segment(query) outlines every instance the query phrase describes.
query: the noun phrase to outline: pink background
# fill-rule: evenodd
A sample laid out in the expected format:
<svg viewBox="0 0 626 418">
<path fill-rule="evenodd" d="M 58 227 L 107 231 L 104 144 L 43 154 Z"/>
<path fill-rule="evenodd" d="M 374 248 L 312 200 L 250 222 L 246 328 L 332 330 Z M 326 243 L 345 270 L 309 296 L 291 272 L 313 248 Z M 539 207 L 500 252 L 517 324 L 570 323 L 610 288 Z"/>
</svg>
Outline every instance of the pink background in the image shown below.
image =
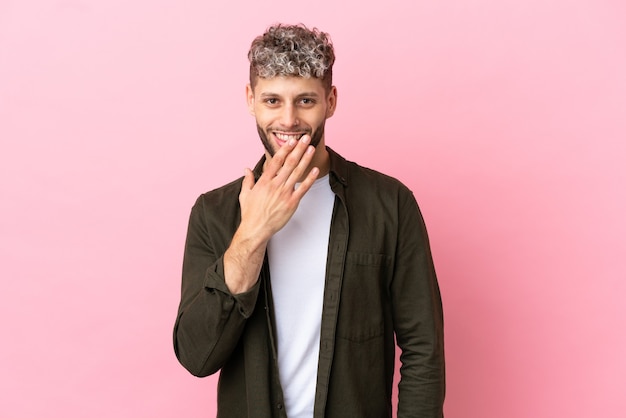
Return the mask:
<svg viewBox="0 0 626 418">
<path fill-rule="evenodd" d="M 445 304 L 448 372 L 447 418 L 624 417 L 626 371 L 625 166 L 626 148 L 626 8 L 622 1 L 566 0 L 381 1 L 266 2 L 133 0 L 1 0 L 0 5 L 0 330 L 0 417 L 214 417 L 216 377 L 198 380 L 179 366 L 172 351 L 171 334 L 179 296 L 181 260 L 188 212 L 197 195 L 237 177 L 261 155 L 260 143 L 245 105 L 246 53 L 251 39 L 273 22 L 303 22 L 330 32 L 336 45 L 335 83 L 339 90 L 339 109 L 327 126 L 327 143 L 349 158 L 399 178 L 414 190 L 427 222 Z"/>
</svg>

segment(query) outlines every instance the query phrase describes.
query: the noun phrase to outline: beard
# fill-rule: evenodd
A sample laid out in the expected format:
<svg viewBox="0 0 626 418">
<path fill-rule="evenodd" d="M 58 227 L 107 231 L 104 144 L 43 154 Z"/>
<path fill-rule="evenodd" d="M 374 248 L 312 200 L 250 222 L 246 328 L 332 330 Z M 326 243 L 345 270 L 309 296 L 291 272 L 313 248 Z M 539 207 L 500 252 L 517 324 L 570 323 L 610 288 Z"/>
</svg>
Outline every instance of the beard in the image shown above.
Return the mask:
<svg viewBox="0 0 626 418">
<path fill-rule="evenodd" d="M 324 128 L 325 124 L 324 122 L 320 125 L 313 131 L 311 129 L 307 129 L 302 131 L 303 134 L 307 134 L 311 136 L 311 140 L 310 145 L 315 147 L 319 144 L 324 133 Z M 278 150 L 274 148 L 270 141 L 268 137 L 268 133 L 264 130 L 257 124 L 257 130 L 262 143 L 266 151 L 273 157 Z M 272 131 L 269 128 L 268 131 Z"/>
</svg>

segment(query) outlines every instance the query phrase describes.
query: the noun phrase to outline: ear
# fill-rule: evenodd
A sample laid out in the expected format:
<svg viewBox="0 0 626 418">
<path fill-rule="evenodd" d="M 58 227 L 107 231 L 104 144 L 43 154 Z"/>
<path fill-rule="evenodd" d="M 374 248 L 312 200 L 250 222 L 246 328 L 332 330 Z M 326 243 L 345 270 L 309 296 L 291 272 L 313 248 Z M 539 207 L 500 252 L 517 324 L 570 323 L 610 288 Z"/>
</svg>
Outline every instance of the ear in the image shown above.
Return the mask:
<svg viewBox="0 0 626 418">
<path fill-rule="evenodd" d="M 246 97 L 249 113 L 254 116 L 255 115 L 254 106 L 255 102 L 254 93 L 253 89 L 250 84 L 246 84 Z"/>
<path fill-rule="evenodd" d="M 332 117 L 336 109 L 337 103 L 337 89 L 335 86 L 331 86 L 331 88 L 326 98 L 327 104 L 326 118 L 328 118 Z"/>
</svg>

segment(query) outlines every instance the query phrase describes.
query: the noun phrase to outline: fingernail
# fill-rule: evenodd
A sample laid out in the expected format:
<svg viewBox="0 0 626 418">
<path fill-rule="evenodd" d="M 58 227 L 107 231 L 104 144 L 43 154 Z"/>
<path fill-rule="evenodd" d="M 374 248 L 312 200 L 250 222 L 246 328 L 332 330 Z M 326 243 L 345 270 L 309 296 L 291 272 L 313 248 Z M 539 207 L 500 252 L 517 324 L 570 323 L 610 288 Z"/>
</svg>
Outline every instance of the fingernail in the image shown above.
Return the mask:
<svg viewBox="0 0 626 418">
<path fill-rule="evenodd" d="M 301 140 L 304 144 L 308 144 L 310 141 L 310 137 L 308 135 L 304 135 L 301 139 Z"/>
<path fill-rule="evenodd" d="M 296 142 L 296 140 L 294 139 L 290 139 L 288 143 L 289 146 L 294 146 Z"/>
</svg>

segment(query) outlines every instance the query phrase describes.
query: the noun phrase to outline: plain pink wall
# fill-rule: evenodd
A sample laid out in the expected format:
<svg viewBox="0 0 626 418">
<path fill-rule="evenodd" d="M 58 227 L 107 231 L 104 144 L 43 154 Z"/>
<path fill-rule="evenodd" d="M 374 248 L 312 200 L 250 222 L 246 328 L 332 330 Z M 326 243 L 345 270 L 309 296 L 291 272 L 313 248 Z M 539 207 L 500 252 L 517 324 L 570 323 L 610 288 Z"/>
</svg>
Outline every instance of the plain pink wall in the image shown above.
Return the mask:
<svg viewBox="0 0 626 418">
<path fill-rule="evenodd" d="M 2 0 L 0 4 L 0 272 L 1 279 L 0 417 L 214 417 L 216 377 L 197 380 L 177 364 L 170 339 L 179 296 L 181 259 L 188 212 L 197 195 L 235 178 L 262 153 L 253 121 L 245 109 L 246 53 L 251 39 L 273 22 L 304 22 L 331 33 L 338 51 L 334 80 L 339 90 L 339 109 L 327 126 L 327 143 L 347 157 L 400 178 L 414 190 L 427 221 L 445 304 L 448 371 L 447 418 L 623 417 L 626 368 L 625 166 L 626 148 L 626 8 L 619 1 L 563 0 L 386 1 L 365 6 L 362 1 L 276 2 L 231 2 L 144 0 Z"/>
</svg>

